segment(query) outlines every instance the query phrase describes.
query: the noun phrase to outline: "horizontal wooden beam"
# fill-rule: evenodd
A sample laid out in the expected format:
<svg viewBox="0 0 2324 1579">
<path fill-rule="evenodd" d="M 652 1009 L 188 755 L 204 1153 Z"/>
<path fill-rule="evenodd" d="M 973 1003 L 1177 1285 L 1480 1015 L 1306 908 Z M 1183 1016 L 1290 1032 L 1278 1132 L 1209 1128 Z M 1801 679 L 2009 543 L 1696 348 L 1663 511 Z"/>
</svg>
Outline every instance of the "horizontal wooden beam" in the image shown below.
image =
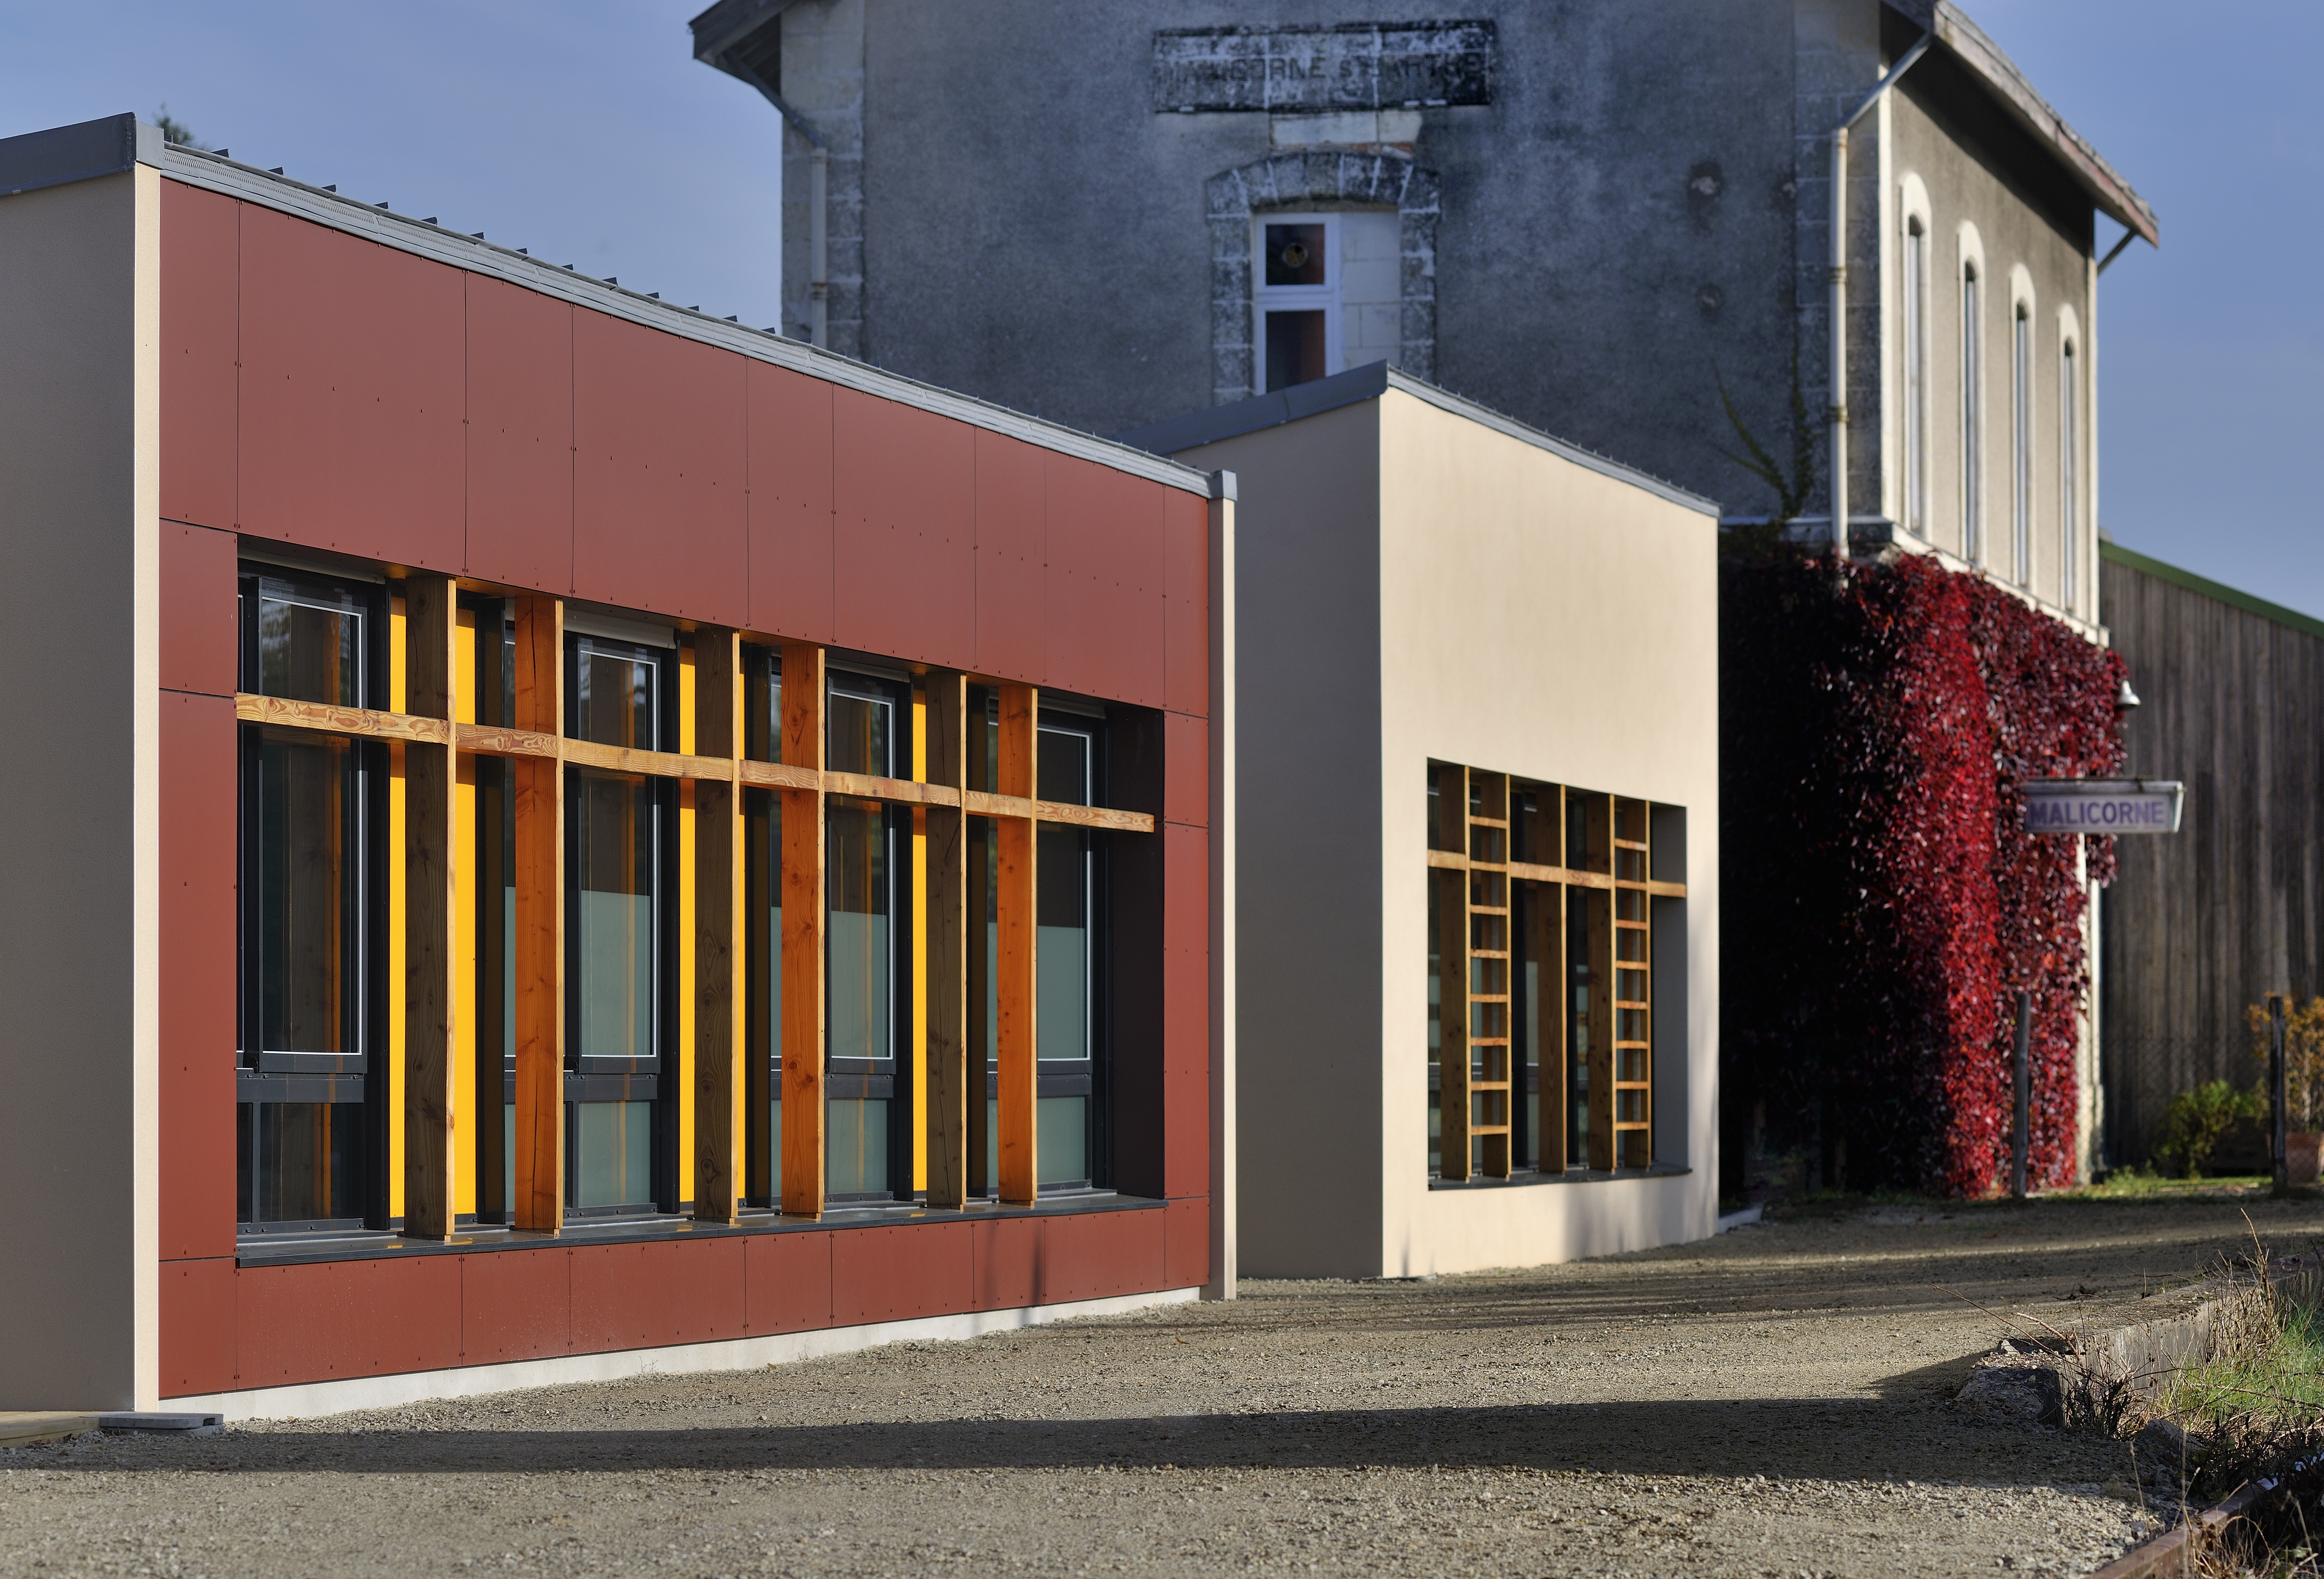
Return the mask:
<svg viewBox="0 0 2324 1579">
<path fill-rule="evenodd" d="M 371 738 L 446 744 L 451 741 L 453 726 L 445 720 L 239 693 L 236 698 L 236 716 L 243 721 Z"/>
<path fill-rule="evenodd" d="M 732 783 L 738 767 L 727 758 L 621 748 L 540 732 L 242 693 L 236 697 L 237 717 L 246 721 L 365 738 L 455 744 L 459 751 L 498 757 L 557 759 L 569 765 L 650 776 Z M 1152 833 L 1158 821 L 1152 813 L 1052 802 L 870 776 L 748 760 L 740 763 L 741 781 L 749 785 L 843 794 L 891 803 L 963 809 L 971 815 L 1017 819 L 1126 832 Z M 1611 879 L 1587 873 L 1578 879 L 1611 886 Z M 1446 864 L 1433 851 L 1432 864 Z M 1660 893 L 1670 886 L 1648 886 Z"/>
<path fill-rule="evenodd" d="M 1645 892 L 1655 896 L 1686 897 L 1686 884 L 1651 880 L 1638 883 L 1620 881 L 1608 874 L 1516 861 L 1495 863 L 1474 861 L 1458 852 L 1431 849 L 1425 853 L 1428 868 L 1462 871 L 1480 870 L 1502 873 L 1516 880 L 1551 883 L 1610 891 L 1618 887 Z"/>
</svg>

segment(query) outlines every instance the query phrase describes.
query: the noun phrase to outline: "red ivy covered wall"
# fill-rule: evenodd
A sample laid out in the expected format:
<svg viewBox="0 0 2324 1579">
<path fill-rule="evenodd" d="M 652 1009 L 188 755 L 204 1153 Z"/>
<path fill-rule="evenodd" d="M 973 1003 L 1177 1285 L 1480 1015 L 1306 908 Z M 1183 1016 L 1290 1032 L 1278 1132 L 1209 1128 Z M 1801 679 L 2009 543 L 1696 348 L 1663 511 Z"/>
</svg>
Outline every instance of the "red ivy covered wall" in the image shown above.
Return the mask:
<svg viewBox="0 0 2324 1579">
<path fill-rule="evenodd" d="M 2120 660 L 1989 583 L 1911 555 L 1883 565 L 1785 555 L 1728 563 L 1722 590 L 1722 1142 L 1736 1164 L 1754 1118 L 1772 1148 L 1814 1147 L 1828 1182 L 1975 1195 L 1991 1189 L 2008 1163 L 2015 991 L 2034 992 L 2032 1174 L 2039 1183 L 2067 1183 L 2075 1170 L 2077 1014 L 2088 986 L 2076 840 L 2024 833 L 2018 785 L 2028 778 L 2104 776 L 2123 760 L 2115 710 Z M 2090 840 L 2089 874 L 2103 882 L 2113 874 L 2111 840 Z"/>
</svg>

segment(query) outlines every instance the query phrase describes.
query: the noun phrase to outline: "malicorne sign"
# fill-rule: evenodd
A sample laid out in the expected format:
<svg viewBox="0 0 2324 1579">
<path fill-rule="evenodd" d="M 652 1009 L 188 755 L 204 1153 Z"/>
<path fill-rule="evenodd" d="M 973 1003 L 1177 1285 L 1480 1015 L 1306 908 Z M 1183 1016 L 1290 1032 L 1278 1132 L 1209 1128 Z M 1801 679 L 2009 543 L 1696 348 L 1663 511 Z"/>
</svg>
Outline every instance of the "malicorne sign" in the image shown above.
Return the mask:
<svg viewBox="0 0 2324 1579">
<path fill-rule="evenodd" d="M 2146 780 L 2040 780 L 2024 783 L 2024 826 L 2029 832 L 2043 834 L 2170 834 L 2180 830 L 2184 788 L 2181 781 Z"/>
</svg>

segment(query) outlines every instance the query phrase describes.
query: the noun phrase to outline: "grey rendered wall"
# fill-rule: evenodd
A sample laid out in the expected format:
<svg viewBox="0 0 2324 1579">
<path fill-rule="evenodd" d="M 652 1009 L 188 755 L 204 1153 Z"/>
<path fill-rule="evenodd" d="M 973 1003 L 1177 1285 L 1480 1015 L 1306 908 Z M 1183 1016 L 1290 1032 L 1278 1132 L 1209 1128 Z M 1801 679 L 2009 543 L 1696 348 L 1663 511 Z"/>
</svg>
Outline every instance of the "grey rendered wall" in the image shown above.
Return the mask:
<svg viewBox="0 0 2324 1579">
<path fill-rule="evenodd" d="M 158 175 L 142 165 L 131 172 L 0 198 L 0 539 L 7 560 L 0 585 L 0 1409 L 151 1409 L 156 1390 L 158 512 Z"/>
<path fill-rule="evenodd" d="M 1105 434 L 1211 405 L 1210 262 L 1204 183 L 1269 151 L 1268 117 L 1259 113 L 1156 114 L 1150 107 L 1151 38 L 1157 29 L 1266 20 L 1281 24 L 1492 17 L 1500 32 L 1493 104 L 1424 111 L 1415 154 L 1443 179 L 1434 382 L 1745 510 L 1755 484 L 1719 451 L 1734 444 L 1717 395 L 1722 372 L 1754 429 L 1773 444 L 1786 422 L 1794 289 L 1794 22 L 1790 0 L 1692 0 L 1655 7 L 1472 0 L 1357 5 L 1343 0 L 1275 0 L 1260 12 L 1189 0 L 1099 0 L 1065 9 L 1022 0 L 955 0 L 941 7 L 865 0 L 862 217 L 863 356 L 884 366 Z M 833 10 L 839 0 L 813 0 L 800 16 Z M 1834 0 L 1872 14 L 1877 0 Z"/>
<path fill-rule="evenodd" d="M 1963 554 L 1961 233 L 1972 225 L 1985 261 L 1982 318 L 1986 565 L 2006 578 L 2012 574 L 2010 276 L 2022 266 L 2033 284 L 2033 591 L 2047 602 L 2061 598 L 2059 308 L 2071 308 L 2077 324 L 2085 445 L 2092 433 L 2094 378 L 2090 202 L 2022 132 L 1983 101 L 1951 58 L 1934 50 L 1901 82 L 1890 111 L 1889 199 L 1885 208 L 1893 259 L 1905 221 L 1896 198 L 1907 177 L 1917 177 L 1926 188 L 1931 211 L 1930 264 L 1930 540 L 1942 549 Z M 2076 528 L 2076 613 L 2096 618 L 2095 469 L 2085 462 Z M 1902 511 L 1900 460 L 1887 467 L 1887 511 Z M 1901 327 L 1892 314 L 1886 331 L 1901 354 Z M 1893 264 L 1889 295 L 1898 298 Z"/>
<path fill-rule="evenodd" d="M 1380 679 L 1378 400 L 1184 453 L 1189 464 L 1238 472 L 1237 540 L 1238 811 L 1238 1256 L 1245 1275 L 1337 1275 L 1378 1266 L 1381 1229 Z"/>
</svg>

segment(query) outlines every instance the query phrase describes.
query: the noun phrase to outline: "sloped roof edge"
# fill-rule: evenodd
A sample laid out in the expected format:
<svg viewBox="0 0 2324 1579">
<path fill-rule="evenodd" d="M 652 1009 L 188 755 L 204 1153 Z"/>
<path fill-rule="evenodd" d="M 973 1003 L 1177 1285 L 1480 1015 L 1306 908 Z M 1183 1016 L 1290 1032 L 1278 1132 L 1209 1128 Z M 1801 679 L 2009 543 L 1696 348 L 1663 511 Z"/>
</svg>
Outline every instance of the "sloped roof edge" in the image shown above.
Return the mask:
<svg viewBox="0 0 2324 1579">
<path fill-rule="evenodd" d="M 1181 415 L 1113 436 L 1113 441 L 1166 456 L 1378 398 L 1393 389 L 1611 478 L 1633 484 L 1666 500 L 1716 518 L 1721 513 L 1719 504 L 1636 468 L 1529 427 L 1481 405 L 1405 373 L 1385 362 L 1374 362 L 1315 381 Z"/>
<path fill-rule="evenodd" d="M 2153 245 L 2159 246 L 2159 223 L 2153 209 L 2096 149 L 2050 106 L 2014 61 L 1951 0 L 1886 0 L 1891 8 L 1925 29 L 1987 87 L 2003 109 L 2039 142 L 2052 150 L 2103 212 Z"/>
</svg>

